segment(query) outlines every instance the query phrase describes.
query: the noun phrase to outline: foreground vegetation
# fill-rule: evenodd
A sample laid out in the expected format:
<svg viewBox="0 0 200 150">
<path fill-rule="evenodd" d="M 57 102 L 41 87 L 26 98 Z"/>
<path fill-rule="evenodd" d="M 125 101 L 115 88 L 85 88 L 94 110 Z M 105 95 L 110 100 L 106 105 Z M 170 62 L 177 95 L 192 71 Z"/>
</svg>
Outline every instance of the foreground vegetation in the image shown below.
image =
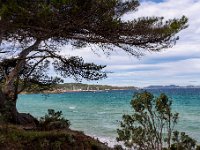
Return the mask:
<svg viewBox="0 0 200 150">
<path fill-rule="evenodd" d="M 158 97 L 156 97 L 150 93 L 145 91 L 146 92 L 136 93 L 133 97 L 131 104 L 133 110 L 133 114 L 127 114 L 123 116 L 121 123 L 121 128 L 117 130 L 118 134 L 117 141 L 123 141 L 126 147 L 131 148 L 138 150 L 196 150 L 200 150 L 200 146 L 197 145 L 197 141 L 190 137 L 184 132 L 179 132 L 175 130 L 175 126 L 177 123 L 179 114 L 172 111 L 171 104 L 172 106 L 172 101 L 166 94 L 162 94 Z"/>
<path fill-rule="evenodd" d="M 112 148 L 109 148 L 104 144 L 90 137 L 85 135 L 81 132 L 75 131 L 69 130 L 71 129 L 65 130 L 59 130 L 43 131 L 39 131 L 35 130 L 27 131 L 21 127 L 17 126 L 10 125 L 8 126 L 1 126 L 0 129 L 0 149 L 3 150 L 56 150 L 109 150 Z"/>
<path fill-rule="evenodd" d="M 60 111 L 57 112 L 53 111 L 55 110 L 49 109 L 47 114 L 39 120 L 37 126 L 31 124 L 28 126 L 21 126 L 13 125 L 9 124 L 2 119 L 0 125 L 0 150 L 36 150 L 110 150 L 111 148 L 97 140 L 85 135 L 83 132 L 70 130 L 69 128 L 70 124 L 69 120 L 66 119 L 62 117 L 62 112 Z"/>
</svg>

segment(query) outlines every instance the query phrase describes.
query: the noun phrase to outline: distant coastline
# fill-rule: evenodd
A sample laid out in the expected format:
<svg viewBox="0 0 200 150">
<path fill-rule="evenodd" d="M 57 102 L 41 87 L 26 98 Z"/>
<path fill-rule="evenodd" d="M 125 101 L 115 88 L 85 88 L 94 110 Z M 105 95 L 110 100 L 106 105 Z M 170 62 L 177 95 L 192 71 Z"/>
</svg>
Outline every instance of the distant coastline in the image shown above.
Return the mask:
<svg viewBox="0 0 200 150">
<path fill-rule="evenodd" d="M 147 87 L 140 88 L 135 86 L 120 86 L 102 85 L 89 84 L 75 83 L 66 83 L 62 84 L 58 84 L 56 85 L 52 88 L 48 90 L 46 90 L 39 92 L 33 92 L 25 91 L 20 94 L 34 94 L 38 93 L 49 94 L 69 93 L 70 92 L 97 92 L 108 91 L 125 90 L 140 90 L 157 89 L 185 89 L 200 88 L 200 86 L 189 85 L 185 86 L 173 85 L 151 85 Z"/>
<path fill-rule="evenodd" d="M 118 86 L 102 85 L 87 84 L 77 83 L 65 83 L 63 84 L 58 84 L 56 85 L 52 88 L 48 90 L 40 91 L 42 92 L 38 92 L 36 93 L 53 94 L 65 93 L 74 92 L 99 92 L 103 91 L 120 90 L 135 90 L 140 89 L 134 86 L 124 86 L 122 87 Z M 25 91 L 20 94 L 32 94 L 36 92 L 29 92 Z"/>
<path fill-rule="evenodd" d="M 80 92 L 96 92 L 109 91 L 113 91 L 128 90 L 136 90 L 134 89 L 114 89 L 100 90 L 65 90 L 59 89 L 56 89 L 52 90 L 47 90 L 40 92 L 38 92 L 36 93 L 51 94 L 55 94 L 64 93 L 68 93 L 75 92 L 73 93 Z M 36 92 L 26 92 L 27 91 L 20 93 L 22 94 L 35 94 Z"/>
</svg>

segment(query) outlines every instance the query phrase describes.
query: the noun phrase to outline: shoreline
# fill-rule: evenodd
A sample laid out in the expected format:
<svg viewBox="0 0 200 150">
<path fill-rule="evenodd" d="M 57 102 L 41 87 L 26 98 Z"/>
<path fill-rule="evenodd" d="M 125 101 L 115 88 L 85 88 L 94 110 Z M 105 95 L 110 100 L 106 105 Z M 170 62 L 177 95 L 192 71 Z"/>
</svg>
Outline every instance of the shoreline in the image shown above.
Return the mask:
<svg viewBox="0 0 200 150">
<path fill-rule="evenodd" d="M 32 92 L 34 93 L 30 92 L 22 92 L 19 94 L 58 94 L 67 93 L 71 93 L 86 92 L 104 92 L 113 91 L 117 91 L 132 90 L 139 90 L 137 89 L 108 89 L 104 90 L 54 90 L 50 91 L 38 92 L 39 93 L 35 92 L 36 93 Z"/>
<path fill-rule="evenodd" d="M 117 142 L 116 138 L 106 137 L 99 136 L 85 133 L 85 135 L 92 137 L 94 139 L 103 143 L 109 147 L 114 148 L 115 145 L 120 145 L 124 148 L 126 148 L 122 142 Z"/>
</svg>

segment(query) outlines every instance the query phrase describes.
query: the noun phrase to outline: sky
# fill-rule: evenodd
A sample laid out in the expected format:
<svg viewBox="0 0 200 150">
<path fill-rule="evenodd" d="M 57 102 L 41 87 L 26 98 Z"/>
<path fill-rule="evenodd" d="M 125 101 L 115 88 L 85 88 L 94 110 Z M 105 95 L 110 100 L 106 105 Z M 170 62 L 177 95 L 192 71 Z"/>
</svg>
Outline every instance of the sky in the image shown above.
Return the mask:
<svg viewBox="0 0 200 150">
<path fill-rule="evenodd" d="M 93 52 L 96 47 L 91 48 L 75 49 L 69 46 L 64 47 L 65 54 L 72 56 L 82 56 L 86 62 L 93 62 L 97 64 L 107 65 L 105 70 L 111 73 L 108 73 L 108 78 L 102 80 L 96 81 L 83 81 L 83 83 L 94 84 L 102 84 L 122 86 L 130 86 L 145 87 L 151 85 L 178 85 L 182 86 L 191 85 L 200 85 L 200 0 L 142 0 L 137 12 L 129 13 L 123 16 L 123 20 L 131 20 L 134 18 L 145 16 L 162 16 L 166 19 L 179 18 L 184 15 L 189 18 L 189 27 L 178 34 L 180 39 L 174 47 L 162 50 L 161 52 L 153 53 L 145 53 L 145 55 L 139 59 L 128 55 L 122 51 L 116 51 L 112 53 L 108 56 L 101 51 L 97 51 Z M 74 82 L 73 80 L 69 79 L 65 79 L 65 82 Z"/>
</svg>

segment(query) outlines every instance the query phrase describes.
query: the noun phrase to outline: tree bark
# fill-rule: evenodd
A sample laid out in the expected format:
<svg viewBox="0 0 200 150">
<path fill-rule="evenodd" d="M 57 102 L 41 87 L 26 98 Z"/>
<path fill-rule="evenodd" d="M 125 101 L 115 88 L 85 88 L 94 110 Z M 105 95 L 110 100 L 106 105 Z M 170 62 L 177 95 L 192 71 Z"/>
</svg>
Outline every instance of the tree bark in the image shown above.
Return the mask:
<svg viewBox="0 0 200 150">
<path fill-rule="evenodd" d="M 19 59 L 16 65 L 6 78 L 5 82 L 1 88 L 0 89 L 0 112 L 6 120 L 7 121 L 11 123 L 25 125 L 29 124 L 36 125 L 37 125 L 38 121 L 33 117 L 30 114 L 20 113 L 17 111 L 16 105 L 18 94 L 18 85 L 14 85 L 19 83 L 17 82 L 16 82 L 19 78 L 19 73 L 23 66 L 26 62 L 26 58 L 27 56 L 32 50 L 37 49 L 40 43 L 40 42 L 38 39 L 33 45 L 23 50 L 19 55 L 18 59 Z"/>
<path fill-rule="evenodd" d="M 14 97 L 9 97 L 14 95 L 14 93 L 8 93 L 10 94 L 4 93 L 0 90 L 0 113 L 2 114 L 4 121 L 14 124 L 25 125 L 30 125 L 36 127 L 38 125 L 38 121 L 34 117 L 29 114 L 21 113 L 18 112 L 16 106 L 17 99 Z"/>
</svg>

